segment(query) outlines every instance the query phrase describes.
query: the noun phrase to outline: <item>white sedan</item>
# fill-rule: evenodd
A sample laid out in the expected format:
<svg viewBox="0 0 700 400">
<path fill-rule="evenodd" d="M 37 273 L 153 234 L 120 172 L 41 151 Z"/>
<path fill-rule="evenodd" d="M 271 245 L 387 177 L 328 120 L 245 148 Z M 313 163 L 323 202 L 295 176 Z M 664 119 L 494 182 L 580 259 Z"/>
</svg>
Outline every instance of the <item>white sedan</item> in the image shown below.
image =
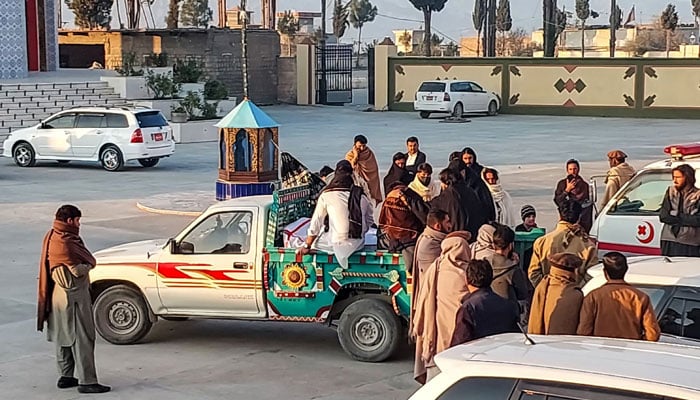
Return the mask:
<svg viewBox="0 0 700 400">
<path fill-rule="evenodd" d="M 433 113 L 448 113 L 455 117 L 460 117 L 466 113 L 485 113 L 490 116 L 496 116 L 502 105 L 499 96 L 493 92 L 488 92 L 475 82 L 469 81 L 444 81 L 436 80 L 423 82 L 415 94 L 414 109 L 419 112 L 421 118 L 427 118 Z"/>
<path fill-rule="evenodd" d="M 700 349 L 695 347 L 630 340 L 575 336 L 552 336 L 530 335 L 528 339 L 523 334 L 510 333 L 485 338 L 451 348 L 437 355 L 434 360 L 442 372 L 411 396 L 410 400 L 455 400 L 460 399 L 539 400 L 625 400 L 700 399 L 700 381 L 697 376 L 700 365 Z"/>
</svg>

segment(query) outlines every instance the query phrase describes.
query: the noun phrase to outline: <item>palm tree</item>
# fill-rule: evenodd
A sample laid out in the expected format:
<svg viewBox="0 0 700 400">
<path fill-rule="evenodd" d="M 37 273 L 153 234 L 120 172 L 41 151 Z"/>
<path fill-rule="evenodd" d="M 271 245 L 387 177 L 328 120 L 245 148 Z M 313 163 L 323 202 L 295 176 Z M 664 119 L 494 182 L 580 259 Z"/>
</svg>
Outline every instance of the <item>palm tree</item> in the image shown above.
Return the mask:
<svg viewBox="0 0 700 400">
<path fill-rule="evenodd" d="M 477 49 L 476 51 L 478 57 L 480 53 L 481 35 L 484 26 L 486 14 L 486 0 L 475 0 L 474 6 L 474 10 L 472 16 L 473 27 L 477 30 Z"/>
<path fill-rule="evenodd" d="M 349 25 L 348 18 L 348 4 L 343 4 L 341 0 L 335 0 L 332 19 L 333 31 L 334 36 L 339 40 L 344 34 L 346 30 Z"/>
<path fill-rule="evenodd" d="M 671 43 L 671 33 L 677 28 L 679 20 L 678 14 L 674 4 L 668 4 L 665 9 L 662 13 L 660 18 L 660 22 L 662 27 L 666 32 L 666 55 L 668 59 L 670 51 Z"/>
<path fill-rule="evenodd" d="M 415 8 L 419 10 L 423 13 L 424 23 L 424 29 L 425 29 L 423 41 L 423 50 L 425 56 L 431 56 L 431 48 L 430 44 L 431 36 L 431 17 L 433 12 L 440 12 L 444 7 L 447 1 L 448 0 L 409 0 Z"/>
<path fill-rule="evenodd" d="M 358 55 L 356 63 L 359 67 L 359 62 L 361 47 L 361 42 L 362 28 L 365 23 L 372 22 L 376 18 L 378 11 L 377 7 L 372 4 L 369 0 L 351 0 L 349 4 L 349 14 L 348 18 L 353 27 L 358 30 Z"/>
</svg>

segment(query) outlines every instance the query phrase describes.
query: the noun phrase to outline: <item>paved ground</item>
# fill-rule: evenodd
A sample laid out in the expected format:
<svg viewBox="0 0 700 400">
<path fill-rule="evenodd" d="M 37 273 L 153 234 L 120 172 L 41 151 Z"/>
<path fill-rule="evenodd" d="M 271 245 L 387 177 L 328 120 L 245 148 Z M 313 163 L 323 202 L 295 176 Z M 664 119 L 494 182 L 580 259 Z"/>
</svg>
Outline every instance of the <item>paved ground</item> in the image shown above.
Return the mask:
<svg viewBox="0 0 700 400">
<path fill-rule="evenodd" d="M 61 165 L 49 161 L 30 169 L 19 169 L 8 159 L 0 159 L 0 260 L 0 339 L 0 399 L 61 399 L 88 398 L 70 390 L 58 392 L 52 348 L 34 328 L 38 250 L 56 208 L 62 203 L 75 203 L 83 209 L 83 234 L 90 249 L 95 250 L 120 243 L 156 237 L 166 237 L 180 230 L 192 217 L 151 214 L 135 208 L 136 201 L 159 193 L 182 193 L 186 201 L 188 192 L 213 190 L 216 177 L 216 143 L 177 146 L 177 154 L 149 171 L 133 165 L 119 173 L 107 173 L 95 165 L 80 163 Z M 160 322 L 142 345 L 116 347 L 98 339 L 96 354 L 101 381 L 114 386 L 114 392 L 98 397 L 106 399 L 216 399 L 220 398 L 293 399 L 405 399 L 416 387 L 411 378 L 412 356 L 409 347 L 396 359 L 380 365 L 357 363 L 345 357 L 332 330 L 314 325 L 214 321 Z M 495 118 L 475 118 L 468 124 L 444 124 L 434 120 L 421 120 L 413 113 L 363 113 L 352 107 L 281 107 L 265 108 L 281 125 L 282 146 L 317 171 L 324 164 L 332 165 L 350 147 L 353 134 L 366 133 L 383 169 L 389 167 L 391 154 L 402 149 L 406 136 L 420 136 L 422 148 L 436 167 L 444 165 L 449 152 L 470 145 L 476 148 L 482 162 L 502 169 L 504 184 L 518 204 L 533 203 L 540 211 L 540 224 L 550 228 L 555 219 L 551 205 L 552 186 L 563 174 L 563 161 L 574 156 L 582 160 L 584 176 L 605 171 L 604 154 L 611 148 L 622 147 L 640 167 L 646 159 L 660 158 L 664 144 L 697 140 L 696 121 L 680 121 L 500 116 Z"/>
</svg>

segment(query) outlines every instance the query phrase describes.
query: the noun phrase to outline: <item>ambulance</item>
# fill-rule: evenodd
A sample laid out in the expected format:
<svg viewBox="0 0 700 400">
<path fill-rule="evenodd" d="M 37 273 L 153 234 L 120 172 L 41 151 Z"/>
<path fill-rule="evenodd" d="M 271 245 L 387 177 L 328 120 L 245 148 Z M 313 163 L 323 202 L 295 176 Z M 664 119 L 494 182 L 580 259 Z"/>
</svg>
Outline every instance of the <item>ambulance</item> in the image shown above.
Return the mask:
<svg viewBox="0 0 700 400">
<path fill-rule="evenodd" d="M 671 172 L 674 167 L 683 164 L 688 164 L 696 170 L 696 186 L 700 185 L 700 142 L 688 144 L 672 145 L 663 149 L 669 158 L 649 164 L 635 174 L 600 211 L 592 227 L 590 234 L 592 239 L 596 241 L 600 252 L 617 251 L 630 255 L 660 255 L 660 239 L 662 227 L 659 217 L 662 202 L 667 189 L 672 183 Z M 596 181 L 592 178 L 591 185 L 592 201 L 596 202 Z"/>
</svg>

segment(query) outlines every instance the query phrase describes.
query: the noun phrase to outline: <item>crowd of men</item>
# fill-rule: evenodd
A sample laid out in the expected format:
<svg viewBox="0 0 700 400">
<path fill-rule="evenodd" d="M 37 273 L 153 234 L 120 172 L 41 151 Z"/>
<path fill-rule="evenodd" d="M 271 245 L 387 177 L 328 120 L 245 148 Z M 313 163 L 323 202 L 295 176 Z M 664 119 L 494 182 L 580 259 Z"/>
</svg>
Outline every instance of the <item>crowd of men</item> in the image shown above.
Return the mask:
<svg viewBox="0 0 700 400">
<path fill-rule="evenodd" d="M 608 252 L 602 259 L 607 284 L 584 297 L 581 288 L 588 279 L 587 270 L 599 261 L 597 247 L 588 235 L 593 223 L 594 207 L 586 180 L 580 176 L 580 163 L 574 159 L 566 161 L 566 176 L 556 184 L 553 201 L 560 218 L 553 231 L 536 239 L 530 253 L 520 255 L 514 251 L 516 231 L 529 232 L 536 228 L 536 210 L 530 205 L 521 206 L 519 215 L 512 198 L 501 185 L 498 170 L 479 164 L 475 150 L 469 147 L 449 154 L 448 166 L 432 178 L 433 171 L 415 136 L 407 139 L 407 151 L 394 154 L 387 175 L 380 181 L 378 164 L 365 136 L 357 135 L 352 148 L 334 170 L 326 166 L 320 173 L 328 185 L 320 196 L 302 253 L 315 248 L 335 252 L 340 264 L 346 269 L 348 256 L 364 246 L 363 237 L 376 224 L 378 248 L 402 254 L 413 283 L 410 335 L 416 344 L 415 379 L 423 383 L 440 373 L 433 362 L 434 355 L 450 347 L 489 335 L 523 330 L 535 334 L 578 334 L 655 341 L 659 339 L 660 330 L 648 296 L 626 283 L 627 261 L 622 253 Z M 695 170 L 686 163 L 673 169 L 673 182 L 665 194 L 659 217 L 664 224 L 661 240 L 662 255 L 700 256 L 700 192 L 695 185 Z M 601 209 L 636 172 L 626 161 L 627 155 L 618 149 L 607 153 L 609 167 Z M 377 224 L 372 217 L 373 207 L 381 207 Z M 317 239 L 325 235 L 329 238 L 325 242 Z"/>
</svg>

